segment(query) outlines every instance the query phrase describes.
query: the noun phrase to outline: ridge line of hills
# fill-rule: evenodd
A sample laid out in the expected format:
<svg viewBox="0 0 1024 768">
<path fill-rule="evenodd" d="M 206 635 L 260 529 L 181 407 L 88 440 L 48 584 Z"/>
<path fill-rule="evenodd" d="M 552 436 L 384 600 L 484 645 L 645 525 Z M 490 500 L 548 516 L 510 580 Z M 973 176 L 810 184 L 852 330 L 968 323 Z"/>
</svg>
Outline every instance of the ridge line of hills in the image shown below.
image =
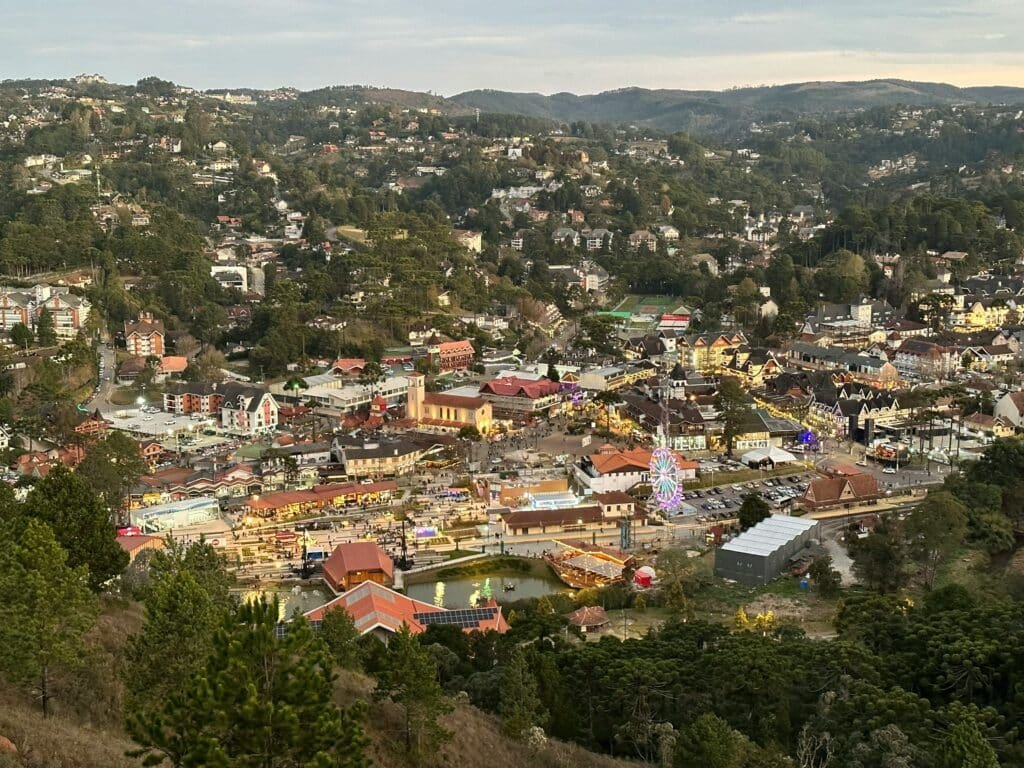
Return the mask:
<svg viewBox="0 0 1024 768">
<path fill-rule="evenodd" d="M 448 100 L 465 107 L 478 108 L 485 112 L 511 113 L 557 120 L 641 124 L 668 131 L 721 132 L 729 122 L 762 118 L 782 119 L 803 114 L 816 114 L 901 105 L 927 107 L 959 105 L 1024 104 L 1024 88 L 1008 86 L 979 86 L 963 88 L 943 83 L 918 82 L 895 79 L 881 79 L 866 81 L 819 81 L 732 89 L 723 91 L 625 88 L 585 95 L 561 92 L 549 95 L 488 90 L 474 90 L 454 95 Z"/>
</svg>

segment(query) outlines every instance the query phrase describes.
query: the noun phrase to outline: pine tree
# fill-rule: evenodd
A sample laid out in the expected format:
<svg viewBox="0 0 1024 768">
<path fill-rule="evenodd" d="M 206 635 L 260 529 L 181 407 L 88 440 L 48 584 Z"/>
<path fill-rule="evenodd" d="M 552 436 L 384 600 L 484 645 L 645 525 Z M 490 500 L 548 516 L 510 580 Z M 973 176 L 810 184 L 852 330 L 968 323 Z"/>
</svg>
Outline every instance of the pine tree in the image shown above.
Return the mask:
<svg viewBox="0 0 1024 768">
<path fill-rule="evenodd" d="M 433 755 L 451 735 L 438 721 L 440 717 L 450 712 L 454 708 L 438 682 L 436 664 L 429 654 L 419 643 L 405 625 L 391 640 L 381 666 L 374 694 L 376 698 L 388 698 L 403 707 L 405 714 L 404 740 L 406 753 L 414 764 L 421 764 L 429 756 Z"/>
<path fill-rule="evenodd" d="M 44 307 L 41 311 L 36 321 L 36 334 L 39 345 L 43 347 L 48 347 L 56 345 L 57 341 L 57 337 L 53 321 L 53 316 L 49 309 Z"/>
<path fill-rule="evenodd" d="M 945 768 L 1000 768 L 996 753 L 983 735 L 974 717 L 966 717 L 953 724 L 943 742 L 939 753 L 942 757 L 941 765 Z"/>
<path fill-rule="evenodd" d="M 222 620 L 222 612 L 192 574 L 186 571 L 176 571 L 159 576 L 146 597 L 145 621 L 140 632 L 131 639 L 126 650 L 123 679 L 128 693 L 126 711 L 132 712 L 132 717 L 145 721 L 159 714 L 165 703 L 182 686 L 182 682 L 193 679 L 202 669 L 212 649 L 213 637 Z"/>
<path fill-rule="evenodd" d="M 129 490 L 148 469 L 139 451 L 139 445 L 124 433 L 119 431 L 114 431 L 108 436 L 90 446 L 84 458 L 76 469 L 76 474 L 86 480 L 111 510 L 120 510 Z"/>
<path fill-rule="evenodd" d="M 518 739 L 523 737 L 532 726 L 539 725 L 544 720 L 544 715 L 537 691 L 537 682 L 522 651 L 517 649 L 512 654 L 503 671 L 500 686 L 499 713 L 503 719 L 502 730 L 509 737 Z"/>
<path fill-rule="evenodd" d="M 0 533 L 0 675 L 10 683 L 35 687 L 45 717 L 49 715 L 49 705 L 53 695 L 51 677 L 55 669 L 75 664 L 84 654 L 83 637 L 94 623 L 98 607 L 88 585 L 88 571 L 84 566 L 68 567 L 68 554 L 61 548 L 49 526 L 38 520 L 28 520 L 16 534 L 10 525 Z"/>
<path fill-rule="evenodd" d="M 84 479 L 58 466 L 36 485 L 28 495 L 22 511 L 25 517 L 39 519 L 50 526 L 62 547 L 67 551 L 67 562 L 73 569 L 84 564 L 88 569 L 90 587 L 96 591 L 111 578 L 123 572 L 128 564 L 128 556 L 117 543 L 113 524 L 109 512 Z"/>
<path fill-rule="evenodd" d="M 346 669 L 359 669 L 362 663 L 361 652 L 359 641 L 361 636 L 350 615 L 343 609 L 338 609 L 325 611 L 319 630 L 319 636 L 326 644 L 335 663 L 340 667 Z"/>
<path fill-rule="evenodd" d="M 145 756 L 145 765 L 155 765 L 165 758 L 179 768 L 219 766 L 245 768 L 292 768 L 299 765 L 320 768 L 364 768 L 370 764 L 365 754 L 367 742 L 361 726 L 362 706 L 339 709 L 332 700 L 334 674 L 326 648 L 302 618 L 291 623 L 282 638 L 277 636 L 278 603 L 259 600 L 239 606 L 217 633 L 203 673 L 168 699 L 161 713 L 148 720 L 137 718 L 128 722 L 131 735 L 143 748 L 133 756 Z"/>
</svg>

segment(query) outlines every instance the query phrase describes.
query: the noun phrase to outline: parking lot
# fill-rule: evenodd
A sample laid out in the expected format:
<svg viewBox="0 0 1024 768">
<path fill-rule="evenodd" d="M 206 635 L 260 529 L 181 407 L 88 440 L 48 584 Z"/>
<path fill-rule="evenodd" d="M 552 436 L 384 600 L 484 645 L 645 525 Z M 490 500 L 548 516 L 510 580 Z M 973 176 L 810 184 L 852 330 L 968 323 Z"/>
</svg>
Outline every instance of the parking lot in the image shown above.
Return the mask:
<svg viewBox="0 0 1024 768">
<path fill-rule="evenodd" d="M 140 408 L 124 408 L 106 411 L 103 415 L 110 423 L 113 429 L 121 430 L 140 438 L 156 440 L 169 450 L 184 450 L 195 451 L 230 442 L 230 438 L 220 434 L 205 434 L 213 431 L 216 425 L 211 418 L 198 419 L 164 412 L 154 407 L 147 406 Z"/>
<path fill-rule="evenodd" d="M 683 500 L 685 505 L 680 513 L 700 523 L 735 517 L 744 497 L 750 494 L 758 494 L 776 510 L 783 509 L 804 492 L 816 473 L 801 464 L 790 465 L 788 474 L 782 466 L 778 472 L 752 470 L 738 461 L 722 457 L 701 459 L 698 480 L 701 488 L 694 488 L 694 481 L 684 481 Z"/>
</svg>

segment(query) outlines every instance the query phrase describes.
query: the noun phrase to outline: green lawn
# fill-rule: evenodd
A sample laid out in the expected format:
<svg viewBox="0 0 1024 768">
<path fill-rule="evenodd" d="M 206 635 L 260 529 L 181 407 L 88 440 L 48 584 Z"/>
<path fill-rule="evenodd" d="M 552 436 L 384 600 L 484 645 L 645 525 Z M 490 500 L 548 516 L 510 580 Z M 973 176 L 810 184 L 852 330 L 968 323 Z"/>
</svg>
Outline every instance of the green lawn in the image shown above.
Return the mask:
<svg viewBox="0 0 1024 768">
<path fill-rule="evenodd" d="M 661 313 L 670 312 L 683 303 L 680 297 L 660 295 L 626 295 L 612 311 L 640 312 L 642 308 L 652 308 L 654 313 Z"/>
</svg>

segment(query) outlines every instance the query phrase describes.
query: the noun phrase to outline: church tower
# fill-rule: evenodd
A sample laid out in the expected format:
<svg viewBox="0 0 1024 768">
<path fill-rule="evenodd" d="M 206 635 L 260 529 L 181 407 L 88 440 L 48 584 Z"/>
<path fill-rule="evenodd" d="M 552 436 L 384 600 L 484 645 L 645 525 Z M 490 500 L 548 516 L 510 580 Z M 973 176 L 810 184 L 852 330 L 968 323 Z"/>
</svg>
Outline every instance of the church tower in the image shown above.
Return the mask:
<svg viewBox="0 0 1024 768">
<path fill-rule="evenodd" d="M 414 372 L 407 375 L 407 379 L 409 383 L 407 399 L 406 417 L 412 419 L 419 421 L 424 417 L 423 408 L 423 404 L 425 393 L 425 376 L 418 372 Z"/>
</svg>

